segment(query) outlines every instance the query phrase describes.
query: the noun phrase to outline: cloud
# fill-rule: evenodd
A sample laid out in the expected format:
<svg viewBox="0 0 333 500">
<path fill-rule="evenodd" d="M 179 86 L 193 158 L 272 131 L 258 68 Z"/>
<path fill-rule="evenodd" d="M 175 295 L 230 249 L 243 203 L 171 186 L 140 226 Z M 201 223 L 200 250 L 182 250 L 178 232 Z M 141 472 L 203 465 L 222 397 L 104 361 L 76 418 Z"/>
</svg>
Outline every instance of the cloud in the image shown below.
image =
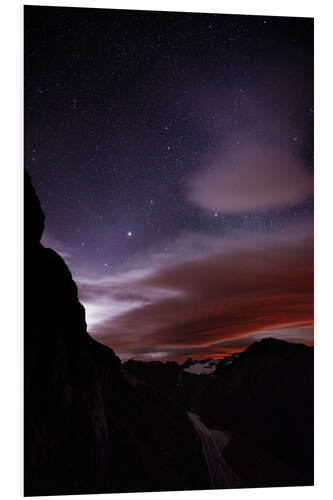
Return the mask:
<svg viewBox="0 0 333 500">
<path fill-rule="evenodd" d="M 214 211 L 221 211 L 227 214 L 235 214 L 266 210 L 298 203 L 313 195 L 313 177 L 306 170 L 300 161 L 289 152 L 280 148 L 252 143 L 244 143 L 230 154 L 223 155 L 215 161 L 213 168 L 204 170 L 192 178 L 189 183 L 189 190 L 188 195 L 190 200 L 202 208 Z"/>
<path fill-rule="evenodd" d="M 313 260 L 312 237 L 308 232 L 290 228 L 290 232 L 272 235 L 256 235 L 254 239 L 242 237 L 225 239 L 218 238 L 210 240 L 210 250 L 191 256 L 191 239 L 189 234 L 184 242 L 183 252 L 176 253 L 168 260 L 151 259 L 151 265 L 143 269 L 95 281 L 78 280 L 79 294 L 88 311 L 97 304 L 105 308 L 92 326 L 91 333 L 102 342 L 110 346 L 123 358 L 135 357 L 145 359 L 183 359 L 188 356 L 196 357 L 217 356 L 240 350 L 252 335 L 274 331 L 288 339 L 303 338 L 301 330 L 313 325 Z"/>
</svg>

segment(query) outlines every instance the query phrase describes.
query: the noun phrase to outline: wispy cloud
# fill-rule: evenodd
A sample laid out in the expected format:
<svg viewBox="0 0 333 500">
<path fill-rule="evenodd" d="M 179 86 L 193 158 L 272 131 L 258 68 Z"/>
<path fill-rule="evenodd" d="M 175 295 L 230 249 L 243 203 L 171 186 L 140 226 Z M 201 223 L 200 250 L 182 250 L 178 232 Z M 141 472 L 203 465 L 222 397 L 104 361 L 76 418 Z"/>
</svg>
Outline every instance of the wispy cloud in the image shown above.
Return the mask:
<svg viewBox="0 0 333 500">
<path fill-rule="evenodd" d="M 110 346 L 122 357 L 180 359 L 189 355 L 220 355 L 238 350 L 254 334 L 279 330 L 286 339 L 293 338 L 292 331 L 302 339 L 301 329 L 313 325 L 313 260 L 312 237 L 309 225 L 305 224 L 284 231 L 279 234 L 249 236 L 245 233 L 226 238 L 211 238 L 201 251 L 191 252 L 191 248 L 196 246 L 198 235 L 189 235 L 175 246 L 176 250 L 167 260 L 155 255 L 145 267 L 101 280 L 85 280 L 81 278 L 78 283 L 80 297 L 87 310 L 88 324 L 93 335 Z M 231 340 L 234 344 L 228 345 Z"/>
</svg>

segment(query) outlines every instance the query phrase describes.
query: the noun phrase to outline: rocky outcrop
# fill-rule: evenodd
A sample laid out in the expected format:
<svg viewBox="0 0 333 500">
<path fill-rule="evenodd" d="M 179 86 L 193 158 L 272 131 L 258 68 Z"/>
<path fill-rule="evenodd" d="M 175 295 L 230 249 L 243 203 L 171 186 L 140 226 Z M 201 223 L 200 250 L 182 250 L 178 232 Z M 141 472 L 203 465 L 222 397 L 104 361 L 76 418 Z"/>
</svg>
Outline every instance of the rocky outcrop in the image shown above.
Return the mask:
<svg viewBox="0 0 333 500">
<path fill-rule="evenodd" d="M 313 484 L 313 435 L 314 423 L 313 414 L 314 410 L 313 379 L 314 368 L 313 361 L 313 348 L 302 344 L 295 344 L 270 338 L 252 344 L 229 364 L 219 364 L 214 375 L 201 400 L 200 414 L 210 422 L 223 428 L 239 433 L 244 437 L 255 442 L 295 471 L 294 478 L 289 484 Z"/>
<path fill-rule="evenodd" d="M 25 220 L 24 234 L 25 239 L 24 274 L 25 301 L 24 312 L 24 479 L 26 496 L 41 495 L 173 490 L 204 488 L 208 486 L 208 475 L 201 453 L 200 443 L 188 419 L 186 412 L 178 405 L 158 395 L 145 384 L 124 374 L 119 359 L 112 350 L 92 339 L 87 332 L 84 309 L 78 300 L 77 287 L 66 264 L 56 252 L 41 245 L 40 240 L 44 227 L 44 215 L 28 175 L 26 173 L 24 206 Z"/>
</svg>

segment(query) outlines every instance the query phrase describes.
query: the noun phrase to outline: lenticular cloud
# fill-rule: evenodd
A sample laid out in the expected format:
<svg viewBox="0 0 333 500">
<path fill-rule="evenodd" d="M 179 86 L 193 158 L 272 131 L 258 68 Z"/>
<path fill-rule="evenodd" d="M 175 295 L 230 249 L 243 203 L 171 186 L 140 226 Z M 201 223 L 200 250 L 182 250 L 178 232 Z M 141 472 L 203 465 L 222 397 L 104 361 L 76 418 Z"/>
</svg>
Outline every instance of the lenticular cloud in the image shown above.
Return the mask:
<svg viewBox="0 0 333 500">
<path fill-rule="evenodd" d="M 301 202 L 313 194 L 313 178 L 306 170 L 300 161 L 295 158 L 291 153 L 265 146 L 261 147 L 257 145 L 248 145 L 226 157 L 216 161 L 216 167 L 202 172 L 190 180 L 189 197 L 192 202 L 205 209 L 227 213 L 241 213 L 254 211 L 267 210 Z"/>
</svg>

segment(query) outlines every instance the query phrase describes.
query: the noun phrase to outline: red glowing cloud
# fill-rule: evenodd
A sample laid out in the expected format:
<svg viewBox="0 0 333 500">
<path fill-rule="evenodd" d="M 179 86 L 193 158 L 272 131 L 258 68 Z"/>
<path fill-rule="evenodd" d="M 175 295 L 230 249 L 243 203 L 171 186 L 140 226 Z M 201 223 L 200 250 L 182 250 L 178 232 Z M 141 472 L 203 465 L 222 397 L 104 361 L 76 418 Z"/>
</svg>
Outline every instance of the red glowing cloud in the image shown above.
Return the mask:
<svg viewBox="0 0 333 500">
<path fill-rule="evenodd" d="M 272 238 L 263 238 L 255 243 L 243 241 L 225 246 L 203 256 L 190 259 L 174 259 L 146 269 L 145 273 L 134 273 L 118 278 L 116 284 L 106 280 L 101 283 L 79 283 L 80 296 L 87 305 L 97 303 L 109 296 L 110 304 L 105 306 L 105 315 L 95 325 L 92 333 L 104 343 L 109 344 L 122 358 L 155 356 L 164 359 L 182 359 L 187 356 L 202 357 L 208 354 L 215 356 L 239 350 L 247 343 L 246 339 L 256 333 L 274 330 L 284 330 L 288 341 L 288 330 L 309 327 L 313 324 L 313 259 L 312 238 L 284 238 L 276 236 Z M 108 316 L 107 309 L 112 304 L 120 304 L 119 310 Z"/>
</svg>

